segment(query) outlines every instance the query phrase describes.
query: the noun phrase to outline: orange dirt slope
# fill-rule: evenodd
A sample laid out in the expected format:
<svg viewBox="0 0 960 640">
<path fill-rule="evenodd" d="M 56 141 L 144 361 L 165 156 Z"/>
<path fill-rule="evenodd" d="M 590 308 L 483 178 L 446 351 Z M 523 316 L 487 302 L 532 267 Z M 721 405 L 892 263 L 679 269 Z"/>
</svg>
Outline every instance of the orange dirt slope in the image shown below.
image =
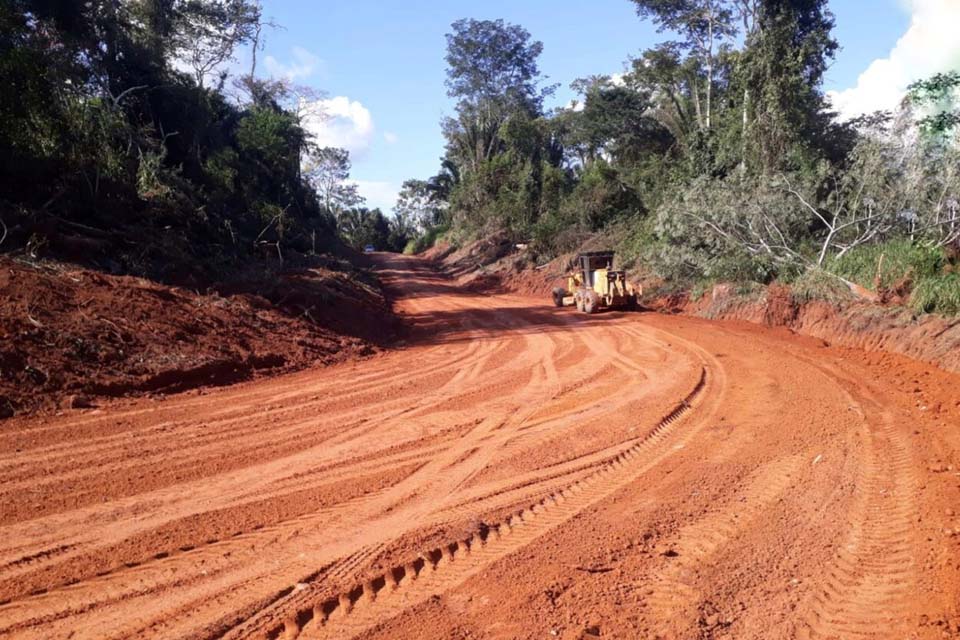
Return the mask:
<svg viewBox="0 0 960 640">
<path fill-rule="evenodd" d="M 285 270 L 268 277 L 231 284 L 232 294 L 202 293 L 128 276 L 115 276 L 56 261 L 25 261 L 0 256 L 0 419 L 45 410 L 95 405 L 104 397 L 166 393 L 245 380 L 264 372 L 289 371 L 320 363 L 328 364 L 370 354 L 392 333 L 389 310 L 377 288 L 361 281 L 354 272 L 317 267 Z M 381 326 L 372 328 L 369 319 L 376 319 Z"/>
</svg>

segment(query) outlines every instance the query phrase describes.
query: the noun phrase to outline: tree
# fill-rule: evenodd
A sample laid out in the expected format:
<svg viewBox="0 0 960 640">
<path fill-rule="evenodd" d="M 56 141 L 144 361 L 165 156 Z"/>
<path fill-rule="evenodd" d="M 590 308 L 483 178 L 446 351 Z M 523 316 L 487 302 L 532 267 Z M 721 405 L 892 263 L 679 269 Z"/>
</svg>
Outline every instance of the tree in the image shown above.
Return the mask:
<svg viewBox="0 0 960 640">
<path fill-rule="evenodd" d="M 918 122 L 923 132 L 934 138 L 946 138 L 955 128 L 960 127 L 960 71 L 955 70 L 936 74 L 929 78 L 912 83 L 908 88 L 908 101 L 914 107 L 926 111 Z"/>
<path fill-rule="evenodd" d="M 663 153 L 669 144 L 663 126 L 654 118 L 654 104 L 649 88 L 634 85 L 635 76 L 628 76 L 616 83 L 608 76 L 594 76 L 574 81 L 570 86 L 583 96 L 580 110 L 570 110 L 555 119 L 565 127 L 561 137 L 564 148 L 576 154 L 578 162 L 584 165 L 604 156 L 619 163 L 630 164 L 637 161 L 647 153 Z"/>
<path fill-rule="evenodd" d="M 506 23 L 502 20 L 491 21 L 487 20 L 461 19 L 452 24 L 452 33 L 447 34 L 447 78 L 446 83 L 448 96 L 459 99 L 458 109 L 474 111 L 482 105 L 496 104 L 507 109 L 520 109 L 532 114 L 541 113 L 543 98 L 552 92 L 553 87 L 539 88 L 541 77 L 537 61 L 544 47 L 540 41 L 531 41 L 531 35 L 523 27 Z"/>
<path fill-rule="evenodd" d="M 307 155 L 304 171 L 305 176 L 317 191 L 321 203 L 326 210 L 337 217 L 344 211 L 361 205 L 364 200 L 358 193 L 357 185 L 348 182 L 351 166 L 348 150 L 328 147 L 313 150 Z"/>
<path fill-rule="evenodd" d="M 684 35 L 683 47 L 691 51 L 703 73 L 702 80 L 691 85 L 697 124 L 701 129 L 710 130 L 713 123 L 713 101 L 715 78 L 715 59 L 719 46 L 734 35 L 733 14 L 726 1 L 720 0 L 633 0 L 637 8 L 638 16 L 651 18 L 658 26 L 660 31 L 668 30 Z M 701 84 L 703 95 L 701 99 Z"/>
<path fill-rule="evenodd" d="M 181 0 L 178 7 L 174 41 L 174 53 L 191 67 L 197 87 L 203 88 L 207 77 L 212 73 L 220 71 L 222 80 L 225 76 L 222 66 L 233 59 L 238 47 L 254 42 L 261 30 L 262 9 L 258 0 Z"/>
<path fill-rule="evenodd" d="M 832 37 L 833 17 L 827 8 L 827 0 L 758 0 L 751 8 L 749 20 L 744 19 L 751 29 L 737 64 L 737 81 L 743 87 L 742 161 L 767 175 L 803 165 L 810 166 L 822 157 L 834 162 L 841 161 L 852 143 L 847 132 L 833 124 L 821 87 L 824 73 L 838 45 Z"/>
<path fill-rule="evenodd" d="M 427 181 L 411 179 L 404 182 L 398 196 L 394 210 L 397 226 L 410 233 L 423 232 L 427 229 L 440 223 L 445 203 L 440 201 L 437 193 Z"/>
<path fill-rule="evenodd" d="M 339 227 L 342 237 L 355 249 L 360 250 L 369 245 L 379 250 L 390 249 L 389 242 L 391 230 L 391 226 L 389 221 L 378 208 L 373 210 L 363 207 L 357 207 L 343 211 L 339 219 Z"/>
<path fill-rule="evenodd" d="M 545 165 L 563 160 L 548 125 L 542 116 L 542 101 L 555 87 L 540 87 L 542 78 L 537 63 L 543 44 L 533 41 L 524 28 L 501 21 L 465 20 L 455 22 L 447 39 L 447 94 L 458 99 L 456 117 L 443 119 L 442 126 L 447 142 L 445 158 L 448 167 L 435 186 L 449 189 L 451 210 L 464 224 L 481 227 L 489 223 L 505 226 L 524 236 L 529 233 L 529 226 L 539 214 Z"/>
</svg>

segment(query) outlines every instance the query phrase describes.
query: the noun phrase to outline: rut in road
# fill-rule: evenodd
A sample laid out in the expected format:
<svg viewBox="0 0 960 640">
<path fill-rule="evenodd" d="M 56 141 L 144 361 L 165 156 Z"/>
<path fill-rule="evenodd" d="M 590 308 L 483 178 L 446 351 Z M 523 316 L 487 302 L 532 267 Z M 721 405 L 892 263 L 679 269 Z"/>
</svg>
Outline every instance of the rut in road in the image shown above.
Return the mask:
<svg viewBox="0 0 960 640">
<path fill-rule="evenodd" d="M 734 496 L 726 508 L 686 527 L 679 532 L 677 541 L 671 545 L 669 562 L 662 572 L 652 578 L 646 590 L 649 594 L 646 599 L 653 616 L 662 619 L 676 618 L 679 614 L 695 616 L 695 607 L 702 599 L 701 594 L 687 582 L 686 576 L 709 562 L 712 555 L 727 545 L 765 509 L 771 505 L 791 484 L 793 476 L 804 461 L 798 455 L 769 463 L 752 474 L 745 489 Z"/>
<path fill-rule="evenodd" d="M 910 628 L 903 625 L 919 580 L 916 533 L 919 482 L 904 434 L 898 428 L 895 417 L 864 387 L 829 371 L 840 383 L 853 388 L 848 392 L 851 403 L 863 417 L 864 429 L 857 434 L 863 443 L 864 457 L 858 469 L 856 502 L 849 515 L 850 525 L 849 535 L 826 572 L 826 579 L 807 605 L 806 624 L 801 627 L 798 637 L 811 639 L 852 638 L 875 638 L 878 628 L 909 634 Z"/>
<path fill-rule="evenodd" d="M 263 631 L 265 638 L 349 638 L 461 582 L 490 564 L 531 543 L 547 531 L 568 521 L 585 508 L 610 494 L 671 453 L 665 442 L 689 412 L 698 407 L 708 382 L 706 369 L 702 369 L 700 378 L 693 390 L 644 438 L 636 442 L 577 482 L 540 500 L 497 524 L 486 525 L 468 537 L 430 550 L 335 597 L 310 603 L 309 584 L 299 585 L 303 592 L 291 598 L 291 602 L 278 602 L 273 606 L 283 611 L 260 614 L 269 619 L 283 618 L 283 622 Z M 227 638 L 249 637 L 260 625 L 244 625 L 228 634 Z M 669 443 L 678 445 L 693 435 L 692 431 Z"/>
</svg>

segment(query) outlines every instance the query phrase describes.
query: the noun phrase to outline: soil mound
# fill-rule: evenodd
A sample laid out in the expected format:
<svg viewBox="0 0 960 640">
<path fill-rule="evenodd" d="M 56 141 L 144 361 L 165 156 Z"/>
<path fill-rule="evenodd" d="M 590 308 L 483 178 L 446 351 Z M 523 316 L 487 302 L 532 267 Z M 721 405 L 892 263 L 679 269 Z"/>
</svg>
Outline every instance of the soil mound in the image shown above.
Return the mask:
<svg viewBox="0 0 960 640">
<path fill-rule="evenodd" d="M 265 372 L 287 371 L 317 364 L 328 364 L 373 353 L 391 333 L 390 309 L 373 279 L 358 272 L 318 266 L 277 273 L 271 278 L 218 287 L 205 294 L 129 276 L 116 276 L 57 262 L 28 262 L 0 256 L 0 418 L 38 410 L 94 407 L 98 397 L 177 391 L 200 386 L 229 384 Z"/>
</svg>

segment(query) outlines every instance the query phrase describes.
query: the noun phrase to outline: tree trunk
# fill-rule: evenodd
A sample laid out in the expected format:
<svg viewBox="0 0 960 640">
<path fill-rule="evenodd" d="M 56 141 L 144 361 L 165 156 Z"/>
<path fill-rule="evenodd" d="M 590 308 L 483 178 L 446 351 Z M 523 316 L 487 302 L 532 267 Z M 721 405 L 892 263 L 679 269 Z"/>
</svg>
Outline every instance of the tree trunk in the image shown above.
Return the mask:
<svg viewBox="0 0 960 640">
<path fill-rule="evenodd" d="M 749 109 L 750 92 L 749 88 L 745 88 L 743 94 L 742 117 L 741 148 L 741 154 L 740 171 L 745 174 L 746 168 L 746 163 L 748 147 Z"/>
<path fill-rule="evenodd" d="M 707 84 L 706 89 L 706 114 L 705 121 L 706 129 L 709 131 L 711 127 L 712 105 L 713 69 L 713 57 L 712 55 L 714 43 L 714 23 L 715 15 L 711 6 L 708 18 L 708 43 L 706 55 Z"/>
<path fill-rule="evenodd" d="M 694 77 L 691 82 L 695 113 L 698 129 L 704 129 L 704 123 L 701 105 L 699 83 L 696 77 Z"/>
</svg>

